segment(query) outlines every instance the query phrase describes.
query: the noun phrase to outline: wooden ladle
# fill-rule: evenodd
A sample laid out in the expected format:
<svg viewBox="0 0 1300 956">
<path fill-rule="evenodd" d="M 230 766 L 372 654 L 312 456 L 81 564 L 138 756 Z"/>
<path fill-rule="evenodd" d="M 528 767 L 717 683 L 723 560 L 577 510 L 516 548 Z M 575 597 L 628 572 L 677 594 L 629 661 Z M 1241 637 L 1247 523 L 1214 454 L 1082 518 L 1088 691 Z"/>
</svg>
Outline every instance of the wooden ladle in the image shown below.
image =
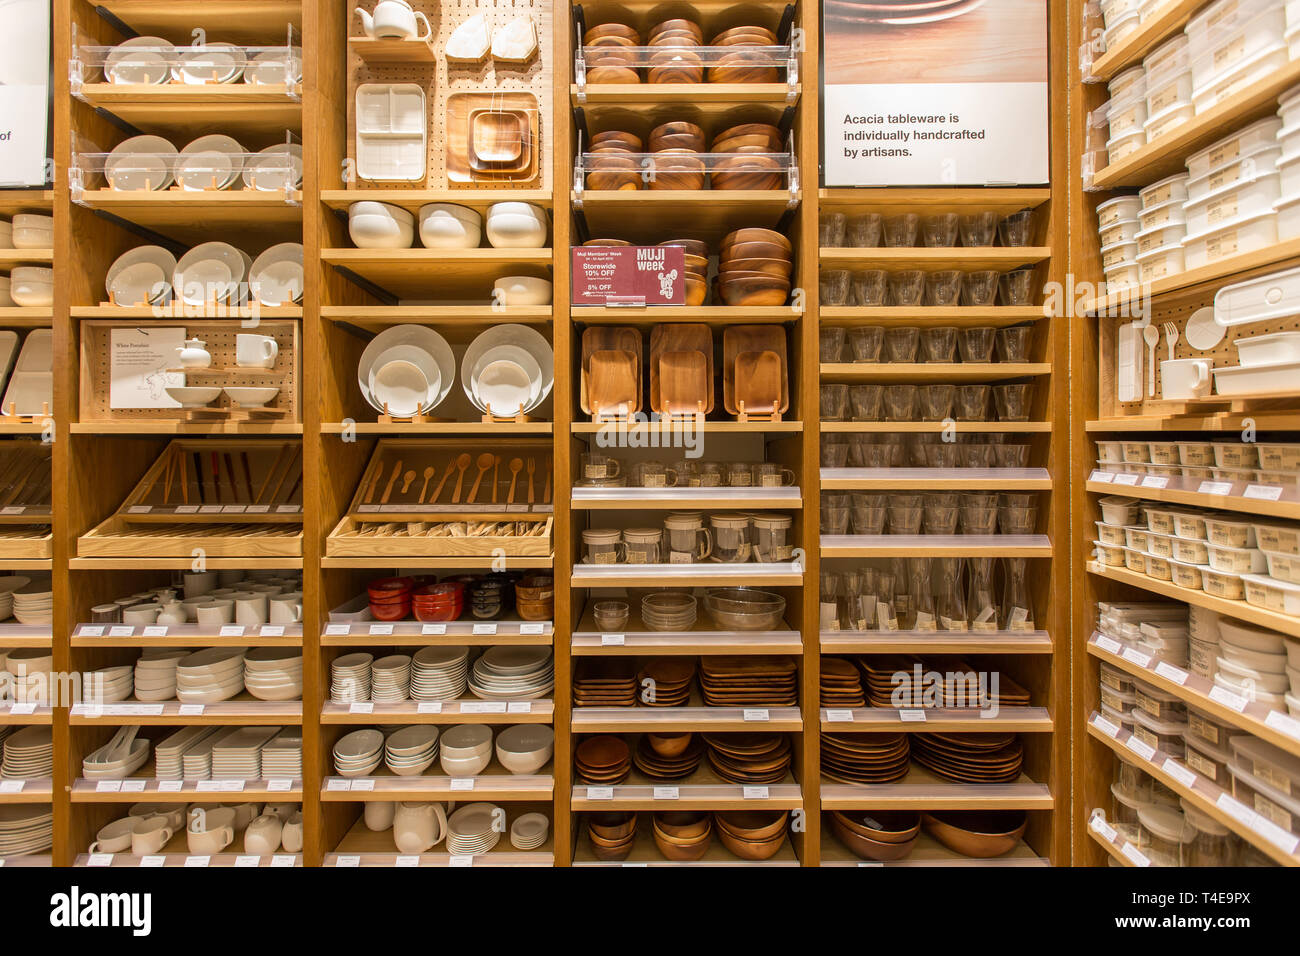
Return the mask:
<svg viewBox="0 0 1300 956">
<path fill-rule="evenodd" d="M 507 504 L 513 504 L 516 492 L 516 488 L 518 477 L 524 466 L 523 459 L 516 457 L 511 459 L 508 466 L 512 476 L 509 488 L 507 500 Z"/>
<path fill-rule="evenodd" d="M 456 466 L 458 470 L 457 479 L 452 498 L 452 503 L 459 504 L 463 485 L 463 479 L 466 471 L 472 462 L 472 456 L 468 453 L 462 453 L 456 460 Z"/>
<path fill-rule="evenodd" d="M 494 460 L 494 454 L 487 452 L 483 452 L 477 459 L 476 464 L 479 470 L 467 500 L 471 504 L 476 502 L 477 495 L 484 476 L 489 468 L 491 468 Z"/>
</svg>

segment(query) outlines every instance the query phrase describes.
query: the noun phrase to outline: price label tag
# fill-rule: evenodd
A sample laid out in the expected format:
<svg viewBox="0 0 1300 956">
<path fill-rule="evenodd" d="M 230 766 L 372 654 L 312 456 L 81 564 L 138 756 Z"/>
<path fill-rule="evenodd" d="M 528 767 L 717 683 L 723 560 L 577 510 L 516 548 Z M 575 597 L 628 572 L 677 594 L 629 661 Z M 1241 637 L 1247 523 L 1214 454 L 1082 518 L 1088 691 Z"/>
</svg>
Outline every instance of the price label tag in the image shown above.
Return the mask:
<svg viewBox="0 0 1300 956">
<path fill-rule="evenodd" d="M 134 627 L 129 625 L 117 625 L 109 628 L 109 637 L 129 637 L 134 635 Z"/>
<path fill-rule="evenodd" d="M 201 704 L 181 704 L 178 709 L 179 716 L 202 716 L 205 710 L 205 705 Z"/>
<path fill-rule="evenodd" d="M 221 792 L 243 792 L 245 788 L 245 780 L 222 780 L 220 788 Z"/>
<path fill-rule="evenodd" d="M 1141 481 L 1141 486 L 1145 488 L 1163 489 L 1167 487 L 1169 479 L 1165 476 L 1147 475 Z"/>
<path fill-rule="evenodd" d="M 1127 647 L 1122 651 L 1121 656 L 1125 659 L 1141 667 L 1147 667 L 1151 660 L 1150 656 L 1131 647 Z"/>
<path fill-rule="evenodd" d="M 475 782 L 474 778 L 452 778 L 450 782 L 450 788 L 452 792 L 461 791 L 472 791 L 475 787 Z"/>
<path fill-rule="evenodd" d="M 301 510 L 301 505 L 280 505 L 276 507 L 276 513 L 295 514 Z"/>
<path fill-rule="evenodd" d="M 678 787 L 670 786 L 657 786 L 653 788 L 653 798 L 657 800 L 678 800 L 680 795 Z"/>
<path fill-rule="evenodd" d="M 88 856 L 87 865 L 93 867 L 108 867 L 112 865 L 114 855 L 110 853 L 93 853 Z"/>
<path fill-rule="evenodd" d="M 201 505 L 197 511 L 201 514 L 219 514 L 222 509 L 222 505 Z"/>
<path fill-rule="evenodd" d="M 91 637 L 100 637 L 104 635 L 105 628 L 101 625 L 82 625 L 78 631 L 78 636 Z"/>
<path fill-rule="evenodd" d="M 142 632 L 142 637 L 166 637 L 168 630 L 167 626 L 157 625 L 151 625 L 143 627 Z"/>
<path fill-rule="evenodd" d="M 742 793 L 743 799 L 750 800 L 765 799 L 769 799 L 769 788 L 766 786 L 744 786 Z"/>
<path fill-rule="evenodd" d="M 159 868 L 164 867 L 166 861 L 165 856 L 159 855 L 147 855 L 141 857 L 139 865 L 142 868 Z"/>
<path fill-rule="evenodd" d="M 1300 721 L 1277 711 L 1270 711 L 1265 719 L 1265 724 L 1295 739 L 1300 739 Z"/>
<path fill-rule="evenodd" d="M 899 709 L 898 714 L 899 720 L 905 722 L 926 722 L 926 712 L 922 709 Z"/>
<path fill-rule="evenodd" d="M 284 635 L 285 629 L 283 625 L 262 625 L 258 634 L 262 637 L 279 637 Z"/>
<path fill-rule="evenodd" d="M 222 625 L 219 632 L 219 636 L 224 637 L 240 637 L 244 635 L 246 628 L 242 625 Z"/>
<path fill-rule="evenodd" d="M 495 635 L 497 632 L 497 625 L 494 623 L 474 623 L 472 630 L 473 635 Z"/>
<path fill-rule="evenodd" d="M 1248 826 L 1253 827 L 1256 815 L 1253 810 L 1226 793 L 1221 793 L 1216 800 L 1216 806 L 1230 816 Z"/>
<path fill-rule="evenodd" d="M 460 712 L 463 714 L 483 714 L 506 713 L 506 702 L 502 701 L 487 701 L 471 702 L 467 701 L 460 704 Z"/>
<path fill-rule="evenodd" d="M 181 792 L 183 789 L 183 780 L 158 780 L 157 789 L 159 793 L 168 792 L 166 793 Z"/>
<path fill-rule="evenodd" d="M 1107 823 L 1104 817 L 1099 814 L 1095 814 L 1090 821 L 1090 828 L 1108 841 L 1113 842 L 1117 836 L 1117 831 Z"/>
<path fill-rule="evenodd" d="M 144 792 L 146 787 L 146 781 L 142 779 L 127 779 L 122 782 L 121 792 L 135 792 L 137 793 Z"/>
<path fill-rule="evenodd" d="M 368 629 L 368 633 L 373 636 L 385 636 L 392 635 L 394 630 L 393 624 L 389 623 L 382 623 L 378 624 L 371 624 Z"/>
<path fill-rule="evenodd" d="M 224 505 L 221 513 L 230 514 L 241 514 L 245 512 L 246 505 L 236 504 Z"/>
<path fill-rule="evenodd" d="M 1134 735 L 1130 735 L 1130 737 L 1125 741 L 1125 745 L 1128 749 L 1137 754 L 1145 760 L 1149 761 L 1153 759 L 1156 752 L 1154 748 Z"/>
<path fill-rule="evenodd" d="M 340 867 L 356 868 L 360 866 L 360 855 L 340 855 L 336 857 L 335 866 Z"/>
<path fill-rule="evenodd" d="M 528 714 L 532 712 L 532 701 L 514 701 L 507 703 L 507 713 L 514 714 Z"/>
<path fill-rule="evenodd" d="M 422 625 L 421 634 L 425 636 L 437 636 L 446 634 L 446 623 L 433 623 Z"/>
<path fill-rule="evenodd" d="M 747 722 L 767 722 L 770 718 L 770 713 L 768 709 L 762 708 L 743 708 L 743 720 Z"/>
<path fill-rule="evenodd" d="M 0 782 L 0 793 L 9 794 L 21 793 L 25 784 L 25 780 L 4 780 Z"/>
<path fill-rule="evenodd" d="M 1244 697 L 1234 693 L 1216 684 L 1209 692 L 1208 696 L 1213 700 L 1237 712 L 1243 712 L 1249 701 Z"/>
<path fill-rule="evenodd" d="M 99 780 L 96 784 L 96 792 L 120 792 L 122 780 Z"/>
<path fill-rule="evenodd" d="M 592 787 L 588 786 L 586 792 L 587 799 L 592 800 L 612 800 L 614 795 L 612 787 Z"/>
<path fill-rule="evenodd" d="M 326 624 L 324 633 L 328 636 L 344 636 L 350 634 L 350 625 L 346 624 L 335 624 Z"/>
<path fill-rule="evenodd" d="M 1115 738 L 1119 731 L 1119 727 L 1098 713 L 1092 717 L 1092 725 L 1108 736 Z"/>
<path fill-rule="evenodd" d="M 184 866 L 188 868 L 207 868 L 210 864 L 210 857 L 206 855 L 194 855 L 185 857 Z"/>
<path fill-rule="evenodd" d="M 1167 758 L 1162 765 L 1162 769 L 1170 776 L 1187 788 L 1191 788 L 1195 785 L 1196 776 L 1195 772 L 1179 763 L 1172 758 Z"/>
<path fill-rule="evenodd" d="M 182 514 L 196 514 L 199 510 L 199 505 L 177 505 L 174 512 L 179 515 Z"/>
<path fill-rule="evenodd" d="M 625 643 L 625 634 L 601 634 L 601 646 L 623 646 Z"/>
<path fill-rule="evenodd" d="M 152 506 L 146 505 L 134 505 L 127 508 L 128 514 L 149 514 L 152 510 Z"/>
<path fill-rule="evenodd" d="M 1121 850 L 1121 854 L 1132 862 L 1135 866 L 1142 867 L 1150 867 L 1150 860 L 1142 853 L 1130 843 L 1126 843 Z"/>
<path fill-rule="evenodd" d="M 545 633 L 545 625 L 542 623 L 521 623 L 519 626 L 519 634 L 529 636 L 542 635 Z"/>
<path fill-rule="evenodd" d="M 344 778 L 329 778 L 326 783 L 326 789 L 331 792 L 348 791 L 351 789 L 352 780 Z"/>
<path fill-rule="evenodd" d="M 270 506 L 265 504 L 251 504 L 246 506 L 246 514 L 269 514 Z"/>
<path fill-rule="evenodd" d="M 1122 650 L 1122 645 L 1117 641 L 1111 638 L 1104 636 L 1098 636 L 1095 642 L 1097 646 L 1110 653 L 1115 654 L 1120 654 Z"/>
<path fill-rule="evenodd" d="M 1283 829 L 1272 821 L 1260 814 L 1256 814 L 1253 829 L 1263 837 L 1281 848 L 1288 854 L 1294 854 L 1300 844 L 1300 838 Z"/>
<path fill-rule="evenodd" d="M 419 855 L 398 855 L 394 861 L 394 866 L 407 868 L 418 867 L 420 862 Z"/>
<path fill-rule="evenodd" d="M 28 702 L 16 703 L 11 705 L 10 710 L 11 715 L 18 716 L 31 715 L 35 714 L 37 708 L 37 704 Z"/>
<path fill-rule="evenodd" d="M 1232 482 L 1210 481 L 1202 481 L 1198 487 L 1198 493 L 1206 495 L 1219 496 L 1226 496 L 1231 492 L 1232 486 Z"/>
<path fill-rule="evenodd" d="M 356 778 L 351 781 L 351 790 L 354 792 L 373 792 L 375 787 L 375 781 L 370 778 Z"/>
<path fill-rule="evenodd" d="M 1276 501 L 1280 500 L 1283 490 L 1282 486 L 1270 485 L 1248 484 L 1243 493 L 1243 497 L 1250 499 Z"/>
<path fill-rule="evenodd" d="M 1189 675 L 1187 672 L 1164 661 L 1158 661 L 1154 669 L 1155 673 L 1181 686 L 1184 685 Z"/>
<path fill-rule="evenodd" d="M 840 723 L 853 721 L 853 711 L 850 709 L 828 709 L 826 713 L 828 721 Z"/>
<path fill-rule="evenodd" d="M 1113 483 L 1119 485 L 1127 485 L 1134 486 L 1138 484 L 1139 476 L 1135 474 L 1124 473 L 1115 475 Z"/>
<path fill-rule="evenodd" d="M 448 866 L 454 868 L 469 868 L 473 866 L 473 856 L 467 855 L 453 855 L 449 857 Z"/>
<path fill-rule="evenodd" d="M 1094 470 L 1089 477 L 1089 481 L 1100 483 L 1112 483 L 1114 478 L 1114 473 L 1098 470 Z"/>
<path fill-rule="evenodd" d="M 280 778 L 276 778 L 267 780 L 267 790 L 273 792 L 289 792 L 292 788 L 293 779 Z"/>
<path fill-rule="evenodd" d="M 619 864 L 621 868 L 648 868 L 648 863 L 646 862 L 624 861 Z"/>
<path fill-rule="evenodd" d="M 373 702 L 365 701 L 357 701 L 351 703 L 349 707 L 349 713 L 356 714 L 372 714 L 374 710 L 374 706 Z"/>
<path fill-rule="evenodd" d="M 238 855 L 235 860 L 234 864 L 236 868 L 256 868 L 260 866 L 260 857 L 253 855 Z"/>
<path fill-rule="evenodd" d="M 442 714 L 442 701 L 422 701 L 417 703 L 417 713 L 422 714 Z"/>
</svg>

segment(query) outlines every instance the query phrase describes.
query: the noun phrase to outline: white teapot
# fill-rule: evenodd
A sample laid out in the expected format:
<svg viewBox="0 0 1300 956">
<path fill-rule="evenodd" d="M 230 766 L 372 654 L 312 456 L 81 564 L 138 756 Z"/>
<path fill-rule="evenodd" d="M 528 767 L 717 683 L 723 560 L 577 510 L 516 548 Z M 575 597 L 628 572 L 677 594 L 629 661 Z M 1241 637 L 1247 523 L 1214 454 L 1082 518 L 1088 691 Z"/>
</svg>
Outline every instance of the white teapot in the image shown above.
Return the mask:
<svg viewBox="0 0 1300 956">
<path fill-rule="evenodd" d="M 211 366 L 212 360 L 211 354 L 204 348 L 205 342 L 197 337 L 186 339 L 184 346 L 176 349 L 183 368 L 206 368 Z"/>
<path fill-rule="evenodd" d="M 364 32 L 369 38 L 386 38 L 407 39 L 411 38 L 428 39 L 431 34 L 431 27 L 424 13 L 414 10 L 406 0 L 379 0 L 374 9 L 373 15 L 357 6 L 356 12 L 360 15 Z M 418 28 L 423 23 L 423 34 Z"/>
</svg>

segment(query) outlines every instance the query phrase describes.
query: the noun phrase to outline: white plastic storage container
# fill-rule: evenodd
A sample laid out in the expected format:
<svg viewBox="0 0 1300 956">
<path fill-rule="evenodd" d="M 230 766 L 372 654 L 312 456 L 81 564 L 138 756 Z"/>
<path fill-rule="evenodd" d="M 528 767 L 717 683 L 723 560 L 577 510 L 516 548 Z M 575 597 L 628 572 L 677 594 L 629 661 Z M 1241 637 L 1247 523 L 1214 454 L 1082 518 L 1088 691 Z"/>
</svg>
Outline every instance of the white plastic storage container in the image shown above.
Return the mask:
<svg viewBox="0 0 1300 956">
<path fill-rule="evenodd" d="M 1137 232 L 1134 237 L 1138 244 L 1138 258 L 1160 248 L 1168 246 L 1179 246 L 1187 231 L 1187 224 L 1180 222 L 1149 227 Z"/>
<path fill-rule="evenodd" d="M 1273 524 L 1257 522 L 1254 526 L 1256 533 L 1258 547 L 1265 551 L 1300 557 L 1300 526 L 1281 524 Z"/>
<path fill-rule="evenodd" d="M 1113 140 L 1126 134 L 1141 130 L 1148 116 L 1144 86 L 1140 83 L 1129 93 L 1122 97 L 1114 97 L 1107 103 L 1107 119 L 1109 127 L 1109 138 Z"/>
<path fill-rule="evenodd" d="M 1108 226 L 1099 230 L 1099 236 L 1103 249 L 1121 243 L 1129 243 L 1135 240 L 1139 232 L 1139 220 L 1135 218 L 1119 220 Z"/>
<path fill-rule="evenodd" d="M 1258 574 L 1243 574 L 1242 578 L 1245 588 L 1245 599 L 1250 605 L 1291 616 L 1300 616 L 1300 586 Z"/>
<path fill-rule="evenodd" d="M 1277 113 L 1286 129 L 1300 130 L 1300 87 L 1294 87 L 1278 98 L 1279 107 Z M 1294 6 L 1300 12 L 1300 1 L 1292 0 L 1288 4 L 1288 30 L 1295 28 L 1300 28 L 1300 23 L 1291 22 L 1291 11 Z"/>
<path fill-rule="evenodd" d="M 1276 214 L 1270 207 L 1266 212 L 1227 221 L 1212 228 L 1189 234 L 1183 241 L 1185 253 L 1185 268 L 1189 270 L 1236 256 L 1255 251 L 1277 242 Z"/>
<path fill-rule="evenodd" d="M 1139 14 L 1140 0 L 1101 0 L 1100 7 L 1105 25 L 1109 27 L 1118 22 L 1121 18 L 1134 14 Z"/>
<path fill-rule="evenodd" d="M 1300 362 L 1300 331 L 1288 331 L 1276 333 L 1238 338 L 1234 342 L 1242 367 L 1264 366 L 1288 362 Z M 1300 467 L 1300 445 L 1269 444 L 1260 448 L 1259 461 L 1260 467 L 1272 470 L 1293 470 Z"/>
<path fill-rule="evenodd" d="M 1122 265 L 1136 262 L 1137 252 L 1137 244 L 1134 240 L 1126 242 L 1117 242 L 1107 246 L 1103 246 L 1100 250 L 1102 261 L 1103 270 L 1113 269 Z"/>
<path fill-rule="evenodd" d="M 1239 767 L 1262 783 L 1288 796 L 1300 795 L 1300 758 L 1264 741 L 1249 735 L 1242 735 L 1232 738 L 1229 745 L 1236 763 Z"/>
<path fill-rule="evenodd" d="M 1228 327 L 1243 324 L 1300 316 L 1300 268 L 1294 268 L 1257 277 L 1219 289 L 1215 296 L 1214 305 L 1216 321 Z"/>
<path fill-rule="evenodd" d="M 1282 124 L 1276 117 L 1268 117 L 1223 138 L 1206 148 L 1188 157 L 1187 164 L 1189 178 L 1188 189 L 1191 199 L 1191 182 L 1207 175 L 1251 154 L 1262 147 L 1270 147 L 1276 145 L 1276 135 Z"/>
<path fill-rule="evenodd" d="M 1275 166 L 1280 175 L 1280 188 L 1283 196 L 1292 196 L 1300 192 L 1300 152 L 1287 152 L 1284 148 Z"/>
<path fill-rule="evenodd" d="M 1144 188 L 1139 191 L 1140 207 L 1139 215 L 1148 212 L 1154 208 L 1175 200 L 1181 202 L 1187 200 L 1187 186 L 1189 178 L 1188 173 L 1180 173 L 1165 178 Z"/>
<path fill-rule="evenodd" d="M 1107 139 L 1106 145 L 1108 165 L 1116 164 L 1134 153 L 1146 144 L 1146 135 L 1144 129 L 1140 127 L 1137 130 L 1111 137 Z"/>
<path fill-rule="evenodd" d="M 1213 191 L 1202 193 L 1199 197 L 1184 204 L 1187 234 L 1194 234 L 1215 228 L 1225 223 L 1273 212 L 1273 204 L 1280 196 L 1280 174 L 1274 170 L 1251 178 L 1235 179 Z"/>
<path fill-rule="evenodd" d="M 1129 196 L 1125 195 L 1109 200 L 1098 205 L 1096 210 L 1099 230 L 1123 219 L 1135 219 L 1141 207 L 1141 201 L 1138 196 Z"/>
<path fill-rule="evenodd" d="M 1300 236 L 1300 192 L 1281 197 L 1273 203 L 1273 209 L 1276 215 L 1277 225 L 1277 233 L 1279 241 L 1285 241 Z"/>
<path fill-rule="evenodd" d="M 1300 469 L 1300 443 L 1262 443 L 1257 444 L 1260 468 L 1272 470 L 1291 470 Z M 1288 336 L 1287 349 L 1294 351 L 1297 347 L 1293 338 L 1300 333 L 1283 333 L 1276 336 L 1260 337 L 1258 338 L 1280 338 L 1284 335 Z M 1291 360 L 1289 351 L 1285 360 Z M 1296 355 L 1296 359 L 1300 361 L 1300 355 Z"/>
<path fill-rule="evenodd" d="M 1200 87 L 1230 75 L 1265 52 L 1275 48 L 1285 51 L 1285 43 L 1281 40 L 1286 28 L 1284 7 L 1274 0 L 1222 0 L 1190 20 L 1185 31 L 1188 38 L 1188 49 L 1195 86 Z"/>
<path fill-rule="evenodd" d="M 1184 249 L 1180 243 L 1175 242 L 1138 255 L 1137 260 L 1140 282 L 1153 282 L 1185 271 L 1186 259 Z"/>
</svg>

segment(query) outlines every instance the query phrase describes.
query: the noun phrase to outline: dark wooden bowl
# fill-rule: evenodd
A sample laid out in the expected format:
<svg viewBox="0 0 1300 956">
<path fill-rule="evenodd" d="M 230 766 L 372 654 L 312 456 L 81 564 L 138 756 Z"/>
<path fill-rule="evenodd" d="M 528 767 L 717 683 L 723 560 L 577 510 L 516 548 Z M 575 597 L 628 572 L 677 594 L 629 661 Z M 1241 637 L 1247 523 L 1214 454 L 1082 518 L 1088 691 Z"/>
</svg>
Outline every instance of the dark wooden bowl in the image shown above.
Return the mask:
<svg viewBox="0 0 1300 956">
<path fill-rule="evenodd" d="M 660 137 L 674 135 L 689 135 L 698 138 L 701 143 L 707 142 L 703 128 L 693 123 L 685 121 L 670 121 L 657 126 L 650 131 L 649 139 L 653 140 Z"/>
<path fill-rule="evenodd" d="M 922 815 L 925 829 L 941 843 L 964 856 L 976 858 L 991 858 L 1005 854 L 1016 846 L 1023 834 L 1027 824 L 1027 814 L 1022 811 L 936 811 Z"/>
<path fill-rule="evenodd" d="M 830 812 L 848 829 L 862 836 L 880 843 L 900 843 L 914 840 L 918 834 L 921 826 L 921 816 L 918 812 L 877 810 L 849 812 L 834 810 Z M 869 820 L 879 824 L 879 827 L 868 825 L 864 820 Z"/>
<path fill-rule="evenodd" d="M 687 750 L 692 740 L 692 734 L 688 732 L 669 734 L 647 734 L 647 741 L 651 749 L 658 755 L 669 758 L 679 756 Z"/>
<path fill-rule="evenodd" d="M 741 25 L 719 32 L 713 39 L 710 45 L 717 46 L 728 45 L 728 41 L 740 37 L 756 36 L 766 45 L 777 45 L 777 39 L 775 33 L 768 28 L 752 25 Z"/>
<path fill-rule="evenodd" d="M 692 134 L 667 134 L 669 135 L 651 136 L 648 143 L 648 152 L 657 153 L 672 150 L 677 150 L 698 153 L 705 151 L 705 142 L 702 136 L 696 136 Z"/>
<path fill-rule="evenodd" d="M 758 861 L 770 859 L 778 853 L 784 844 L 787 835 L 783 832 L 772 838 L 763 841 L 747 839 L 736 835 L 722 828 L 718 828 L 716 833 L 721 843 L 736 856 L 743 860 Z"/>
<path fill-rule="evenodd" d="M 753 276 L 725 279 L 719 276 L 719 291 L 724 303 L 733 306 L 775 306 L 784 305 L 788 299 L 791 286 L 789 280 L 770 276 Z"/>
<path fill-rule="evenodd" d="M 704 188 L 706 178 L 704 161 L 691 151 L 681 150 L 664 150 L 655 152 L 654 178 L 648 183 L 651 190 L 698 190 Z"/>
<path fill-rule="evenodd" d="M 776 258 L 749 258 L 728 260 L 725 265 L 725 273 L 747 273 L 789 277 L 792 272 L 793 265 L 789 260 Z"/>
<path fill-rule="evenodd" d="M 757 258 L 784 259 L 791 262 L 791 253 L 790 249 L 775 242 L 757 240 L 736 243 L 720 255 L 720 263 L 730 262 L 734 259 Z"/>
<path fill-rule="evenodd" d="M 595 84 L 636 84 L 641 82 L 640 76 L 635 69 L 621 66 L 600 66 L 587 69 L 587 82 Z"/>
<path fill-rule="evenodd" d="M 709 252 L 708 244 L 701 240 L 693 239 L 671 239 L 659 244 L 662 245 L 671 245 L 683 247 L 688 255 L 692 255 L 707 259 Z"/>
<path fill-rule="evenodd" d="M 901 859 L 910 853 L 916 838 L 903 842 L 884 842 L 873 840 L 850 829 L 837 817 L 833 815 L 830 818 L 831 828 L 836 836 L 853 854 L 861 859 L 885 862 Z"/>
<path fill-rule="evenodd" d="M 695 21 L 683 18 L 673 18 L 662 21 L 649 29 L 648 35 L 651 41 L 663 34 L 673 32 L 685 32 L 695 36 L 702 44 L 703 32 L 699 24 Z"/>
<path fill-rule="evenodd" d="M 706 811 L 667 811 L 653 814 L 653 821 L 656 829 L 673 840 L 693 841 L 708 833 L 712 827 L 712 816 Z"/>
<path fill-rule="evenodd" d="M 588 29 L 584 35 L 584 45 L 592 45 L 593 41 L 603 38 L 613 37 L 628 40 L 630 45 L 637 46 L 641 45 L 641 35 L 637 30 L 625 24 L 611 22 L 594 26 Z"/>
<path fill-rule="evenodd" d="M 762 241 L 779 245 L 787 254 L 792 254 L 792 245 L 789 239 L 778 232 L 769 229 L 757 227 L 747 227 L 735 230 L 724 237 L 720 247 L 720 251 L 723 258 L 729 257 L 729 249 L 737 243 Z"/>
<path fill-rule="evenodd" d="M 592 135 L 590 142 L 590 148 L 594 150 L 605 147 L 614 148 L 625 148 L 631 152 L 643 152 L 644 143 L 640 136 L 626 131 L 618 130 L 609 130 Z"/>
<path fill-rule="evenodd" d="M 583 243 L 584 246 L 609 246 L 626 247 L 631 246 L 631 242 L 627 240 L 602 238 L 600 239 L 592 239 Z"/>
<path fill-rule="evenodd" d="M 725 831 L 744 839 L 758 841 L 765 841 L 785 832 L 788 814 L 785 810 L 750 810 L 746 811 L 722 811 L 715 813 L 715 822 L 720 832 Z"/>
<path fill-rule="evenodd" d="M 708 284 L 705 278 L 688 273 L 685 279 L 685 295 L 684 304 L 688 306 L 700 306 L 706 303 L 708 295 Z"/>
</svg>

